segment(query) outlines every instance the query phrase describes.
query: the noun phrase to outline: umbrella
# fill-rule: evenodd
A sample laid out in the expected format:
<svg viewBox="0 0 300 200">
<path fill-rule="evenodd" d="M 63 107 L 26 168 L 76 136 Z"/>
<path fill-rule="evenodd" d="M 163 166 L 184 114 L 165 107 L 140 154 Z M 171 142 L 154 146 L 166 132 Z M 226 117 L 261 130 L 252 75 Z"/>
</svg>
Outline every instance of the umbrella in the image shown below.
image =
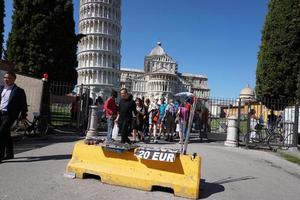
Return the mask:
<svg viewBox="0 0 300 200">
<path fill-rule="evenodd" d="M 193 93 L 187 92 L 181 92 L 174 95 L 177 97 L 185 98 L 189 97 L 193 97 L 195 95 Z"/>
</svg>

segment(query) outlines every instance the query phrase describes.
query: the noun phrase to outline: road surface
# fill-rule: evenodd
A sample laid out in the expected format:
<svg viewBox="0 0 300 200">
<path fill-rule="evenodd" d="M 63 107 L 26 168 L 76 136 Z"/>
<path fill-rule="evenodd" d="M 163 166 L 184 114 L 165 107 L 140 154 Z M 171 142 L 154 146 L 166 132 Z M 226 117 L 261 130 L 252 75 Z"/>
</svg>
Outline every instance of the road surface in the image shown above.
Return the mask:
<svg viewBox="0 0 300 200">
<path fill-rule="evenodd" d="M 70 158 L 74 144 L 80 138 L 77 136 L 69 136 L 58 135 L 51 136 L 46 139 L 31 139 L 27 141 L 18 142 L 16 150 L 17 153 L 14 160 L 10 160 L 0 163 L 0 200 L 76 200 L 117 199 L 128 200 L 141 199 L 145 200 L 156 199 L 183 199 L 176 197 L 171 193 L 161 191 L 149 192 L 104 184 L 94 179 L 71 179 L 64 176 L 66 165 Z M 188 151 L 192 153 L 195 152 L 202 156 L 201 199 L 220 199 L 275 200 L 298 200 L 300 195 L 300 166 L 284 160 L 271 152 L 260 151 L 226 147 L 221 143 L 190 143 Z M 179 144 L 164 144 L 164 147 L 175 147 L 179 148 Z"/>
</svg>

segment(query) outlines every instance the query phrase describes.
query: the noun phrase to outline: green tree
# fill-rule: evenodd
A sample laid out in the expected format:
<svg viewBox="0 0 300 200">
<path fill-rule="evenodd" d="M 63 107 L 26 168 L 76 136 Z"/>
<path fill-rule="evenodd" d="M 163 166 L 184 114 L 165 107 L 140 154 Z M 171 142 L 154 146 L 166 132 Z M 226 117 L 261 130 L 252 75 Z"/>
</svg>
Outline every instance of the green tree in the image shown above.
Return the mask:
<svg viewBox="0 0 300 200">
<path fill-rule="evenodd" d="M 300 89 L 299 85 L 300 75 L 300 0 L 271 0 L 269 4 L 269 9 L 265 21 L 264 28 L 262 32 L 262 39 L 260 49 L 258 56 L 258 61 L 256 75 L 256 93 L 259 98 L 267 97 L 278 98 L 291 98 L 300 97 Z M 297 88 L 299 92 L 297 93 Z"/>
<path fill-rule="evenodd" d="M 2 58 L 3 50 L 3 44 L 4 38 L 3 40 L 4 36 L 3 34 L 4 32 L 4 23 L 5 11 L 4 0 L 0 0 L 0 58 Z"/>
<path fill-rule="evenodd" d="M 70 81 L 75 82 L 77 75 L 75 68 L 77 65 L 76 57 L 77 43 L 75 32 L 75 23 L 73 17 L 73 5 L 72 0 L 21 0 L 23 1 L 14 0 L 14 11 L 12 19 L 12 30 L 9 35 L 9 39 L 7 45 L 7 55 L 9 60 L 15 65 L 15 69 L 21 73 L 41 78 L 43 73 L 48 73 L 50 80 Z"/>
</svg>

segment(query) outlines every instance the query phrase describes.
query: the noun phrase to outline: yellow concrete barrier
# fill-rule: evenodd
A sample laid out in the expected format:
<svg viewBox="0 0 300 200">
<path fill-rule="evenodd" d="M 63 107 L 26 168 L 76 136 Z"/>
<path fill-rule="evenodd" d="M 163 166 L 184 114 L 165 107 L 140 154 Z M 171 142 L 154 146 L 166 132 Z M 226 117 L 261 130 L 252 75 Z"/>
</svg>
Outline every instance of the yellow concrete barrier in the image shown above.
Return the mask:
<svg viewBox="0 0 300 200">
<path fill-rule="evenodd" d="M 176 158 L 174 162 L 164 162 L 153 160 L 149 160 L 141 159 L 134 155 L 134 150 L 126 151 L 119 153 L 106 150 L 104 147 L 97 145 L 88 145 L 84 144 L 84 141 L 80 141 L 75 144 L 72 157 L 67 166 L 67 172 L 71 172 L 75 173 L 77 178 L 84 178 L 84 174 L 91 174 L 100 176 L 102 182 L 117 185 L 151 191 L 153 186 L 158 186 L 170 188 L 174 189 L 174 194 L 178 196 L 196 199 L 199 197 L 201 170 L 201 158 L 197 156 L 176 154 Z"/>
</svg>

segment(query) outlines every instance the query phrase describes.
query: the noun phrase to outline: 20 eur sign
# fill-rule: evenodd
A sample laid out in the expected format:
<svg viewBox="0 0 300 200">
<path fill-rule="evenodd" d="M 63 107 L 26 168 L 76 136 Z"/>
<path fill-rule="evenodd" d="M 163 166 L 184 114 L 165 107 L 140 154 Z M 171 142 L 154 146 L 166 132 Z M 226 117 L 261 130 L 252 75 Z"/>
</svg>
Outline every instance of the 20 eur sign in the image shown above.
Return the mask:
<svg viewBox="0 0 300 200">
<path fill-rule="evenodd" d="M 135 156 L 139 158 L 149 160 L 153 160 L 165 162 L 175 162 L 177 150 L 165 150 L 153 148 L 146 148 L 140 147 L 135 150 Z"/>
</svg>

